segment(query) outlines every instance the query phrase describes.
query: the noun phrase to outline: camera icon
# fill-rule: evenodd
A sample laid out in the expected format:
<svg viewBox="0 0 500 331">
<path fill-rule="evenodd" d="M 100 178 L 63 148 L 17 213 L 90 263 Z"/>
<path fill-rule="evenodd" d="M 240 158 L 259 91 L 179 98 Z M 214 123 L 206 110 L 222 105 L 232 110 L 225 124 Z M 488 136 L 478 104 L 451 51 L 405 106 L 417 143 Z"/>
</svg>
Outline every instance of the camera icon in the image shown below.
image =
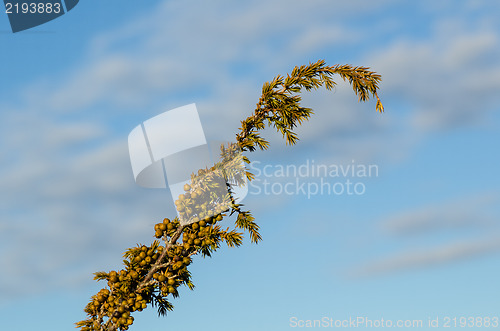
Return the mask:
<svg viewBox="0 0 500 331">
<path fill-rule="evenodd" d="M 186 225 L 215 216 L 229 209 L 232 204 L 241 202 L 248 192 L 245 168 L 242 155 L 236 143 L 221 144 L 207 143 L 207 142 L 195 103 L 170 110 L 145 121 L 133 129 L 130 133 L 128 139 L 129 152 L 134 178 L 137 184 L 143 187 L 169 189 L 177 210 L 177 214 L 181 223 Z"/>
</svg>

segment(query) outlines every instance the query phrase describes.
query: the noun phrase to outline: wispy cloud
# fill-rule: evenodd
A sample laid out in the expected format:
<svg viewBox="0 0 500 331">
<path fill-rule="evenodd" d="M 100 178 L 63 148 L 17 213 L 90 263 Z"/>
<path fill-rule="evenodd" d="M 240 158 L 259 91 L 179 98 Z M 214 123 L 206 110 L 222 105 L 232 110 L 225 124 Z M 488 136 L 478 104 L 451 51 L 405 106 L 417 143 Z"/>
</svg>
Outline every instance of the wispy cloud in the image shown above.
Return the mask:
<svg viewBox="0 0 500 331">
<path fill-rule="evenodd" d="M 433 38 L 422 40 L 403 39 L 393 43 L 372 58 L 374 65 L 384 76 L 383 86 L 385 91 L 392 95 L 404 98 L 412 105 L 413 113 L 410 124 L 418 132 L 476 125 L 484 121 L 487 115 L 495 109 L 500 99 L 495 91 L 500 90 L 500 50 L 498 46 L 499 38 L 498 29 L 493 26 L 484 26 L 478 21 L 468 24 L 449 17 L 441 20 L 431 22 Z"/>
<path fill-rule="evenodd" d="M 500 251 L 500 236 L 481 238 L 473 240 L 461 241 L 436 247 L 401 253 L 396 255 L 374 261 L 366 264 L 349 272 L 349 275 L 356 277 L 362 277 L 373 276 L 377 274 L 391 273 L 397 271 L 418 269 L 433 266 L 440 266 L 451 262 L 460 261 L 477 258 L 493 253 L 498 254 Z"/>
<path fill-rule="evenodd" d="M 500 202 L 497 193 L 491 193 L 480 196 L 476 196 L 455 200 L 449 202 L 407 211 L 390 217 L 386 220 L 380 223 L 381 230 L 393 235 L 420 235 L 437 231 L 445 231 L 460 228 L 465 228 L 484 229 L 499 226 L 500 222 L 495 212 L 495 208 Z"/>
<path fill-rule="evenodd" d="M 428 205 L 391 216 L 379 223 L 379 228 L 383 231 L 377 234 L 379 244 L 372 244 L 372 249 L 378 250 L 382 242 L 392 242 L 391 247 L 382 249 L 380 255 L 350 269 L 347 274 L 356 277 L 365 277 L 380 274 L 390 273 L 402 270 L 413 270 L 443 265 L 453 262 L 460 262 L 490 254 L 498 254 L 500 250 L 500 220 L 498 210 L 498 193 L 486 193 L 484 194 L 458 199 L 437 205 Z M 405 246 L 406 241 L 411 242 Z"/>
</svg>

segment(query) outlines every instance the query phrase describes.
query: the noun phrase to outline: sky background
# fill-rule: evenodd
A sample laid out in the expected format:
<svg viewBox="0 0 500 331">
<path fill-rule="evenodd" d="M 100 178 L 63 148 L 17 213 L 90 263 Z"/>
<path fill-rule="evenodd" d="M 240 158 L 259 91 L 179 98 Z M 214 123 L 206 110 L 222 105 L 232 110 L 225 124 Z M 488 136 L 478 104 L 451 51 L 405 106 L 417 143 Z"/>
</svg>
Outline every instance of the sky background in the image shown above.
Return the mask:
<svg viewBox="0 0 500 331">
<path fill-rule="evenodd" d="M 500 3 L 489 1 L 334 1 L 330 0 L 202 1 L 108 1 L 86 0 L 57 20 L 24 32 L 12 34 L 6 14 L 0 14 L 0 318 L 3 330 L 69 330 L 86 315 L 82 311 L 91 296 L 104 286 L 92 280 L 94 271 L 119 269 L 124 250 L 139 243 L 152 243 L 155 223 L 175 213 L 168 192 L 141 188 L 134 183 L 127 147 L 128 134 L 137 124 L 170 109 L 196 102 L 208 141 L 233 140 L 241 120 L 252 113 L 263 83 L 291 71 L 292 67 L 323 59 L 329 64 L 365 65 L 383 76 L 379 94 L 387 112 L 378 115 L 373 100 L 360 105 L 350 87 L 340 81 L 334 92 L 317 91 L 303 95 L 303 104 L 313 108 L 316 114 L 297 131 L 301 140 L 295 147 L 286 146 L 279 135 L 268 129 L 264 134 L 271 142 L 271 150 L 248 155 L 260 171 L 265 166 L 314 164 L 333 165 L 377 165 L 379 176 L 346 178 L 364 185 L 365 194 L 258 194 L 252 188 L 244 202 L 261 227 L 262 243 L 217 251 L 211 259 L 196 258 L 191 268 L 196 290 L 181 289 L 181 297 L 173 301 L 176 309 L 163 319 L 152 309 L 136 314 L 132 330 L 291 330 L 290 319 L 311 320 L 327 317 L 336 320 L 363 317 L 375 320 L 424 320 L 439 318 L 441 329 L 446 317 L 500 317 L 500 154 Z M 259 176 L 277 187 L 296 179 Z M 328 183 L 345 182 L 345 178 L 327 178 Z M 307 183 L 319 178 L 301 178 Z"/>
</svg>

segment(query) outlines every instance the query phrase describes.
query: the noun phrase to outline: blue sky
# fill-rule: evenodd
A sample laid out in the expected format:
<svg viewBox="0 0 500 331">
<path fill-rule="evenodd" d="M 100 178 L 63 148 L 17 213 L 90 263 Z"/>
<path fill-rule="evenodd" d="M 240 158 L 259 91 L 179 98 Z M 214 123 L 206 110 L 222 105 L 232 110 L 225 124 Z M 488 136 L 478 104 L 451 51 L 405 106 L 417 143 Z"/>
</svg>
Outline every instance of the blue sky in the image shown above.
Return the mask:
<svg viewBox="0 0 500 331">
<path fill-rule="evenodd" d="M 175 213 L 167 191 L 143 189 L 134 183 L 127 148 L 128 133 L 141 122 L 167 110 L 196 102 L 208 141 L 231 140 L 258 100 L 262 83 L 303 64 L 324 58 L 328 64 L 345 63 L 368 66 L 383 76 L 380 95 L 387 111 L 378 115 L 373 102 L 359 104 L 349 87 L 340 81 L 334 92 L 317 91 L 303 95 L 304 104 L 315 109 L 315 115 L 298 130 L 301 141 L 290 149 L 272 129 L 264 133 L 271 142 L 271 151 L 249 155 L 259 168 L 265 165 L 301 165 L 308 161 L 328 165 L 377 164 L 378 176 L 351 179 L 364 185 L 364 195 L 249 194 L 244 200 L 262 228 L 263 243 L 221 250 L 210 259 L 197 258 L 191 268 L 196 290 L 183 289 L 172 313 L 159 319 L 153 309 L 135 315 L 133 330 L 291 330 L 290 318 L 313 320 L 325 317 L 341 320 L 352 318 L 423 320 L 450 317 L 499 317 L 500 235 L 499 146 L 500 136 L 500 5 L 492 1 L 308 1 L 163 1 L 135 2 L 87 0 L 59 19 L 28 31 L 11 34 L 6 14 L 0 16 L 0 117 L 0 319 L 5 330 L 67 330 L 84 317 L 83 307 L 100 286 L 92 280 L 92 272 L 118 268 L 125 248 L 153 241 L 153 224 Z M 297 179 L 267 177 L 277 187 Z M 319 178 L 301 178 L 310 184 Z M 325 178 L 332 183 L 346 178 Z"/>
</svg>

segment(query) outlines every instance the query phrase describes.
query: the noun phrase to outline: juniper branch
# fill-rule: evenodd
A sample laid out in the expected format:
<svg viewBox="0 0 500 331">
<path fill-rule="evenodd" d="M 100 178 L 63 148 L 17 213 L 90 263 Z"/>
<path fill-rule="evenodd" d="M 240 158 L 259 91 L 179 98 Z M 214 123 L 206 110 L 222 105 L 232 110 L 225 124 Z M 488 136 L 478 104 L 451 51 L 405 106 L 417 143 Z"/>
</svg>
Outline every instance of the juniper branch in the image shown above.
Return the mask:
<svg viewBox="0 0 500 331">
<path fill-rule="evenodd" d="M 166 219 L 155 226 L 155 237 L 164 239 L 165 247 L 156 241 L 149 246 L 139 246 L 125 251 L 124 269 L 119 272 L 113 271 L 96 273 L 95 280 L 107 280 L 109 288 L 102 289 L 85 308 L 88 318 L 75 324 L 83 331 L 97 330 L 104 331 L 127 330 L 134 320 L 129 313 L 146 308 L 148 304 L 157 306 L 159 315 L 164 315 L 174 307 L 166 298 L 170 293 L 174 298 L 178 296 L 176 287 L 182 284 L 194 289 L 187 266 L 191 263 L 191 257 L 200 253 L 204 256 L 210 256 L 224 241 L 230 247 L 242 245 L 242 233 L 236 231 L 236 228 L 248 231 L 252 242 L 256 243 L 262 239 L 257 225 L 249 211 L 242 211 L 232 195 L 231 185 L 226 184 L 242 185 L 245 178 L 250 181 L 254 178 L 253 174 L 243 168 L 242 163 L 250 163 L 248 157 L 240 155 L 242 151 L 253 151 L 257 148 L 263 150 L 269 148 L 269 143 L 256 133 L 270 125 L 283 135 L 287 144 L 293 145 L 299 140 L 293 129 L 314 114 L 312 109 L 300 106 L 302 89 L 308 91 L 322 87 L 331 90 L 336 84 L 331 76 L 338 75 L 345 81 L 350 83 L 359 101 L 367 101 L 371 96 L 376 98 L 376 110 L 383 113 L 384 109 L 377 93 L 381 76 L 364 67 L 355 67 L 348 65 L 328 66 L 321 60 L 314 63 L 294 68 L 290 74 L 275 77 L 272 81 L 264 83 L 261 95 L 251 116 L 242 121 L 240 131 L 236 135 L 236 143 L 221 147 L 221 160 L 209 169 L 202 169 L 191 177 L 193 186 L 188 186 L 185 193 L 176 201 L 177 210 L 191 221 L 182 223 L 177 218 L 172 221 Z M 198 195 L 202 195 L 217 186 L 217 177 L 225 180 L 224 188 L 230 193 L 221 201 L 209 201 L 215 209 L 217 213 L 205 213 L 206 208 L 193 211 L 190 206 Z M 216 223 L 226 216 L 228 211 L 230 215 L 237 213 L 234 230 L 223 230 Z M 177 243 L 182 236 L 184 244 Z"/>
</svg>

